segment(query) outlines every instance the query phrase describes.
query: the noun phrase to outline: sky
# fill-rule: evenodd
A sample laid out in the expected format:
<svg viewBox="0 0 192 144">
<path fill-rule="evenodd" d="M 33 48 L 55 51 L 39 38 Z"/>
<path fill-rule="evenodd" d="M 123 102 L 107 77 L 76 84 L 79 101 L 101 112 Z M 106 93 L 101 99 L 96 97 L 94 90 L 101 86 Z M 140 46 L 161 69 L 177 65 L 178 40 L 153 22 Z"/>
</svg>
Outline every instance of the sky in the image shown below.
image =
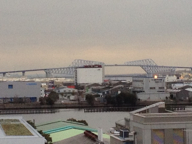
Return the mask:
<svg viewBox="0 0 192 144">
<path fill-rule="evenodd" d="M 99 61 L 109 64 L 123 64 L 123 62 L 144 59 L 153 59 L 159 65 L 187 66 L 191 66 L 192 56 L 191 58 L 192 47 L 192 0 L 102 0 L 16 0 L 0 0 L 0 7 L 0 71 L 29 69 L 38 68 L 65 67 L 71 64 L 74 59 L 81 59 Z"/>
</svg>

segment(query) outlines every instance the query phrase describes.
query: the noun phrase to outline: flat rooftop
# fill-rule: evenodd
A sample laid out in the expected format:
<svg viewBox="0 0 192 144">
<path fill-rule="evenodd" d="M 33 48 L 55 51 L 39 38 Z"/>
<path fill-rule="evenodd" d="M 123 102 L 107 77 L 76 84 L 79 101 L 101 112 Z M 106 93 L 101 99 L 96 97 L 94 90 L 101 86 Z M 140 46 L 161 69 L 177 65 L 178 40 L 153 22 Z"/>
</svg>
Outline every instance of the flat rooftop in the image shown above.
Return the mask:
<svg viewBox="0 0 192 144">
<path fill-rule="evenodd" d="M 135 122 L 144 123 L 191 123 L 192 125 L 192 112 L 174 112 L 172 113 L 142 113 L 144 114 L 140 113 L 134 114 L 133 119 Z"/>
<path fill-rule="evenodd" d="M 0 139 L 3 138 L 15 138 L 32 137 L 36 138 L 38 137 L 42 137 L 38 132 L 25 121 L 22 117 L 16 116 L 8 116 L 6 117 L 0 117 Z"/>
<path fill-rule="evenodd" d="M 55 144 L 59 144 L 66 143 L 75 144 L 80 143 L 85 144 L 85 142 L 87 142 L 86 144 L 92 144 L 93 142 L 93 141 L 85 137 L 83 133 L 84 133 L 85 130 L 91 131 L 96 134 L 97 134 L 97 130 L 85 125 L 84 124 L 70 121 L 59 121 L 61 120 L 57 121 L 41 124 L 36 126 L 38 130 L 42 130 L 44 133 L 49 134 L 52 139 L 52 142 Z M 106 134 L 103 134 L 103 139 L 104 137 L 105 141 L 109 143 L 110 136 Z"/>
</svg>

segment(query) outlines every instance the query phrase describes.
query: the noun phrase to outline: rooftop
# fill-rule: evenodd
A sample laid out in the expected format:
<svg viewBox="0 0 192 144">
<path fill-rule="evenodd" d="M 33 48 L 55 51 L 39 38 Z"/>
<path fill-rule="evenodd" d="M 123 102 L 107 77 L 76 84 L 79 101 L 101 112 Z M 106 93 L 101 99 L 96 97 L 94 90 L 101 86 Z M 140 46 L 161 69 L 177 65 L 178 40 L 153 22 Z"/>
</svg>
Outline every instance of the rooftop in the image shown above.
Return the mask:
<svg viewBox="0 0 192 144">
<path fill-rule="evenodd" d="M 87 130 L 91 131 L 96 132 L 97 130 L 85 125 L 84 124 L 70 121 L 53 121 L 55 122 L 51 122 L 37 125 L 36 124 L 37 130 L 41 130 L 47 133 L 52 133 L 52 131 L 60 131 L 64 130 L 68 128 L 69 129 L 70 127 L 70 129 L 74 128 L 83 130 Z"/>
<path fill-rule="evenodd" d="M 83 143 L 88 142 L 85 144 L 91 144 L 94 142 L 84 137 L 84 134 L 83 134 L 85 130 L 91 131 L 95 133 L 97 133 L 97 130 L 85 125 L 81 123 L 74 122 L 68 121 L 54 121 L 56 122 L 51 122 L 43 124 L 37 125 L 36 126 L 38 130 L 42 130 L 44 133 L 49 134 L 50 134 L 50 138 L 51 137 L 54 144 L 68 143 L 73 144 L 79 143 Z M 109 135 L 103 134 L 103 138 L 107 141 L 108 140 L 109 142 Z M 79 139 L 74 139 L 77 137 Z"/>
<path fill-rule="evenodd" d="M 17 116 L 9 116 L 5 117 L 1 117 L 0 120 L 0 139 L 3 138 L 21 138 L 25 137 L 26 138 L 30 137 L 37 138 L 41 137 L 42 139 L 42 136 L 32 127 L 21 117 Z"/>
</svg>

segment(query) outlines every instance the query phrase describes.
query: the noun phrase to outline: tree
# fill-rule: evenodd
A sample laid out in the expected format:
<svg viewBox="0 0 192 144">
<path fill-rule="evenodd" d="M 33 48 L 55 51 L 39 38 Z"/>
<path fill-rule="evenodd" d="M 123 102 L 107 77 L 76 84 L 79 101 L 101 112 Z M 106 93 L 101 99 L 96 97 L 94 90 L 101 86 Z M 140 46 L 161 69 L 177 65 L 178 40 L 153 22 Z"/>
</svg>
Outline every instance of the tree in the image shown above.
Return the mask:
<svg viewBox="0 0 192 144">
<path fill-rule="evenodd" d="M 116 96 L 116 101 L 118 106 L 122 105 L 124 103 L 124 99 L 123 95 L 120 94 Z"/>
<path fill-rule="evenodd" d="M 89 94 L 87 95 L 86 96 L 86 100 L 88 104 L 93 105 L 94 105 L 95 97 L 94 95 Z"/>
<path fill-rule="evenodd" d="M 54 91 L 50 92 L 50 94 L 48 96 L 48 98 L 51 98 L 54 102 L 59 99 L 59 95 L 55 92 Z"/>
<path fill-rule="evenodd" d="M 111 97 L 110 95 L 107 95 L 105 98 L 107 102 L 107 104 L 111 104 L 121 106 L 123 104 L 129 104 L 133 106 L 135 106 L 137 102 L 137 96 L 135 94 L 126 92 L 127 93 L 123 92 L 119 94 L 115 97 Z"/>
<path fill-rule="evenodd" d="M 48 97 L 46 99 L 46 104 L 51 105 L 53 105 L 55 102 L 52 98 Z"/>
<path fill-rule="evenodd" d="M 40 97 L 39 99 L 40 105 L 42 105 L 46 104 L 46 98 L 44 97 Z"/>
<path fill-rule="evenodd" d="M 124 103 L 127 104 L 132 104 L 130 105 L 135 106 L 137 102 L 137 98 L 136 94 L 130 93 L 120 93 L 120 96 L 121 94 L 124 98 Z"/>
<path fill-rule="evenodd" d="M 31 125 L 35 130 L 36 128 L 36 127 L 34 123 L 30 120 L 26 122 Z"/>
<path fill-rule="evenodd" d="M 113 104 L 115 106 L 117 102 L 116 101 L 116 97 L 112 97 L 111 95 L 107 95 L 106 94 L 105 99 L 108 105 L 109 104 Z"/>
<path fill-rule="evenodd" d="M 48 142 L 44 144 L 53 144 L 52 141 L 52 139 L 49 134 L 42 133 L 44 132 L 41 130 L 39 131 L 38 131 L 47 141 Z M 26 122 L 31 125 L 35 130 L 36 128 L 35 124 L 31 121 L 30 120 Z"/>
<path fill-rule="evenodd" d="M 45 98 L 46 102 L 46 104 L 51 105 L 52 105 L 59 99 L 59 95 L 55 92 L 53 91 L 48 95 L 49 96 Z"/>
<path fill-rule="evenodd" d="M 73 118 L 69 118 L 71 119 L 67 119 L 67 121 L 71 121 L 75 122 L 82 123 L 87 126 L 88 126 L 88 123 L 84 120 L 77 120 Z"/>
</svg>

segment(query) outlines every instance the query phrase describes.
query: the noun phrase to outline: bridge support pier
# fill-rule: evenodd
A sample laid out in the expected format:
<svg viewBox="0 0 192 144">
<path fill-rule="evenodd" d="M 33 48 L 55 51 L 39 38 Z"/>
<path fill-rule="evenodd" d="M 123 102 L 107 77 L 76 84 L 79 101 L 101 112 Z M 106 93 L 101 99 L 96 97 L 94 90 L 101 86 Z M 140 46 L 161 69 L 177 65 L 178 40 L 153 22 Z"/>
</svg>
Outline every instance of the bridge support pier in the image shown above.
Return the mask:
<svg viewBox="0 0 192 144">
<path fill-rule="evenodd" d="M 6 73 L 3 73 L 3 77 L 7 76 L 6 75 Z"/>
<path fill-rule="evenodd" d="M 51 78 L 52 76 L 52 75 L 49 71 L 45 71 L 46 77 L 47 78 Z"/>
<path fill-rule="evenodd" d="M 22 74 L 23 78 L 25 75 L 25 71 L 23 71 Z"/>
</svg>

